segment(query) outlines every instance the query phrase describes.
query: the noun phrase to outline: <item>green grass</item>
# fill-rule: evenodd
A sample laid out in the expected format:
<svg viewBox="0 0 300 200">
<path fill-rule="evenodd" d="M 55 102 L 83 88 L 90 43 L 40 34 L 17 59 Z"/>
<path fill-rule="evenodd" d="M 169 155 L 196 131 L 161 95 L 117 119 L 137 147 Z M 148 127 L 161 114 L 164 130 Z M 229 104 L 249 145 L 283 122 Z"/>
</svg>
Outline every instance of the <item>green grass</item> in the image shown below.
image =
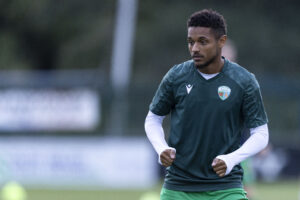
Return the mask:
<svg viewBox="0 0 300 200">
<path fill-rule="evenodd" d="M 257 183 L 255 186 L 255 200 L 299 200 L 299 198 L 300 186 L 299 181 L 280 181 L 282 182 L 268 183 Z"/>
<path fill-rule="evenodd" d="M 87 191 L 77 191 L 55 190 L 27 190 L 28 194 L 28 200 L 139 200 L 142 195 L 146 192 L 154 192 L 159 195 L 161 184 L 155 187 L 148 190 L 109 190 Z M 254 192 L 256 198 L 253 200 L 298 200 L 298 196 L 300 188 L 300 185 L 298 181 L 280 181 L 282 182 L 268 183 L 258 183 L 255 185 Z"/>
</svg>

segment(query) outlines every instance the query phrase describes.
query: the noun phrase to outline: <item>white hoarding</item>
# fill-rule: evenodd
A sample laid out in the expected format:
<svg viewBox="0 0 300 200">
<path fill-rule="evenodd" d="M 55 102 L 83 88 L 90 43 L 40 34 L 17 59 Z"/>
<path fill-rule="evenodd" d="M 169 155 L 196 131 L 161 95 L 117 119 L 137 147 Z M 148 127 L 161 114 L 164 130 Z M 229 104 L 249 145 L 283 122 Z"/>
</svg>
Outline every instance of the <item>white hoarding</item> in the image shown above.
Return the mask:
<svg viewBox="0 0 300 200">
<path fill-rule="evenodd" d="M 27 138 L 0 138 L 0 184 L 10 180 L 15 180 L 28 187 L 35 188 L 90 189 L 115 188 L 141 188 L 153 186 L 158 180 L 157 158 L 148 141 L 144 138 L 95 138 L 91 139 L 79 138 Z"/>
<path fill-rule="evenodd" d="M 91 130 L 95 128 L 100 121 L 100 98 L 97 92 L 87 89 L 70 89 L 66 90 L 42 89 L 6 89 L 0 91 L 0 130 L 9 131 L 52 130 Z"/>
</svg>

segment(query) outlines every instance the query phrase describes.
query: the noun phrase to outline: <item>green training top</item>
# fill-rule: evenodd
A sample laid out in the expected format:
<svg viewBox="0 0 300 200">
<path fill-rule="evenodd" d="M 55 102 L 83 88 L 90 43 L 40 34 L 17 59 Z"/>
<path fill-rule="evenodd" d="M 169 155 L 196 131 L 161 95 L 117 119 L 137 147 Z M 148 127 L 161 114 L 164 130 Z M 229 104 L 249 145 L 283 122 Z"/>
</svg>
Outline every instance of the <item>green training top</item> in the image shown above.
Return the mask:
<svg viewBox="0 0 300 200">
<path fill-rule="evenodd" d="M 258 82 L 256 81 L 255 76 L 239 65 L 224 58 L 225 62 L 221 72 L 213 78 L 206 80 L 199 72 L 191 59 L 170 69 L 163 79 L 154 97 L 150 106 L 150 110 L 155 114 L 162 116 L 171 113 L 171 126 L 170 135 L 168 141 L 169 146 L 176 148 L 176 158 L 172 165 L 168 167 L 164 185 L 165 189 L 194 192 L 203 191 L 211 191 L 242 187 L 242 180 L 243 172 L 240 165 L 236 165 L 233 169 L 230 174 L 220 178 L 213 170 L 211 165 L 214 158 L 219 155 L 231 153 L 240 147 L 241 132 L 243 127 L 254 128 L 267 123 L 267 117 L 265 112 Z"/>
</svg>

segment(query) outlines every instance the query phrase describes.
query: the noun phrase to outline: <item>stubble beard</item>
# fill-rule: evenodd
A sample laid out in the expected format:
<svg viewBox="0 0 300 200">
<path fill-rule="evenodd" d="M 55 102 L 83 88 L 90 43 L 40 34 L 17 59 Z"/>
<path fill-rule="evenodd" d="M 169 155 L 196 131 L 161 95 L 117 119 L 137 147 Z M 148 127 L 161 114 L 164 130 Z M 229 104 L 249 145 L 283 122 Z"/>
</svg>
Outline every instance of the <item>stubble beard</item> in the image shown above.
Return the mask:
<svg viewBox="0 0 300 200">
<path fill-rule="evenodd" d="M 197 65 L 196 66 L 199 70 L 204 69 L 216 60 L 217 60 L 218 56 L 219 57 L 220 52 L 217 48 L 216 50 L 216 54 L 209 60 L 203 64 Z"/>
<path fill-rule="evenodd" d="M 216 54 L 214 57 L 213 57 L 205 63 L 203 64 L 197 65 L 195 66 L 199 69 L 204 69 L 216 60 L 217 56 Z"/>
</svg>

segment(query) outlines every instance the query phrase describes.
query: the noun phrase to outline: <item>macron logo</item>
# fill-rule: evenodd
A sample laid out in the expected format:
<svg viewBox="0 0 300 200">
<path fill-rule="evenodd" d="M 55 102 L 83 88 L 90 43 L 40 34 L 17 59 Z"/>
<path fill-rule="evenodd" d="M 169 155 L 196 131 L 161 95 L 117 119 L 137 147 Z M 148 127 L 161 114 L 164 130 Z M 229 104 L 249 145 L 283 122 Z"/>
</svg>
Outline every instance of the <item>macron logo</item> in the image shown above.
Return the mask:
<svg viewBox="0 0 300 200">
<path fill-rule="evenodd" d="M 189 84 L 187 86 L 186 84 L 187 93 L 189 94 L 193 87 L 193 85 Z"/>
</svg>

